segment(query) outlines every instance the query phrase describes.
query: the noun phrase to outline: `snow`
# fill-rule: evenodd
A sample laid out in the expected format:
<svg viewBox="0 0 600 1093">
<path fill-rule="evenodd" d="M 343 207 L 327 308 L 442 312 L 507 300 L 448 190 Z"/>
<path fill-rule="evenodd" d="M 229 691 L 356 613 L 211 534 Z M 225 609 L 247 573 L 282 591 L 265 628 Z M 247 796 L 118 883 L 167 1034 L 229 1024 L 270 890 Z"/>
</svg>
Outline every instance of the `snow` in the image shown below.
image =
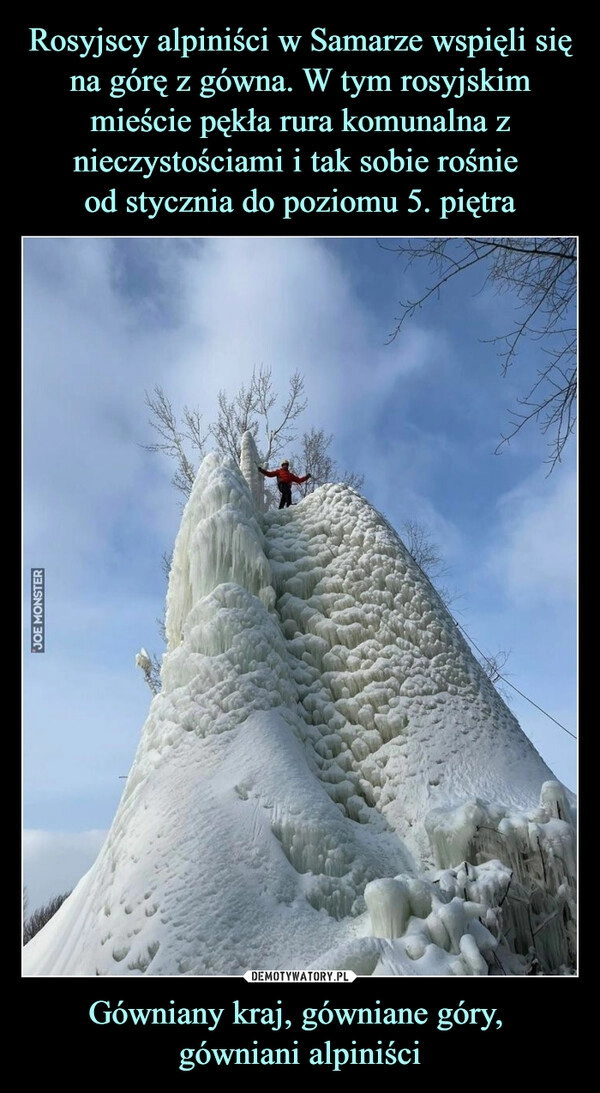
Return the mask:
<svg viewBox="0 0 600 1093">
<path fill-rule="evenodd" d="M 114 821 L 96 862 L 50 922 L 23 950 L 25 976 L 243 975 L 248 969 L 347 968 L 361 975 L 481 975 L 570 974 L 575 962 L 575 802 L 535 750 L 479 665 L 439 597 L 385 518 L 355 491 L 338 483 L 324 486 L 287 510 L 265 512 L 255 444 L 249 432 L 243 437 L 241 465 L 212 453 L 202 463 L 175 542 L 167 598 L 167 648 L 162 667 L 162 690 L 153 700 Z"/>
</svg>

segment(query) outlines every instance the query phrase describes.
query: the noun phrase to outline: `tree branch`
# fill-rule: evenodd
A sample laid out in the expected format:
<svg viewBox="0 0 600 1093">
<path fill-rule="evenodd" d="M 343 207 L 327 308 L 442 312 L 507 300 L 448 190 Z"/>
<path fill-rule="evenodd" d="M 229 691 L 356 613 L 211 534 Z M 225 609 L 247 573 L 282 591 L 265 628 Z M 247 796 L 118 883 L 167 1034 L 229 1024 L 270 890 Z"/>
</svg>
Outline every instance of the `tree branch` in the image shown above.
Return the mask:
<svg viewBox="0 0 600 1093">
<path fill-rule="evenodd" d="M 379 245 L 405 259 L 407 269 L 416 262 L 424 262 L 434 270 L 434 278 L 417 299 L 402 302 L 403 311 L 387 341 L 392 341 L 399 335 L 406 321 L 434 296 L 438 296 L 452 279 L 481 263 L 485 268 L 483 284 L 493 283 L 497 291 L 514 291 L 520 313 L 513 330 L 489 341 L 506 345 L 500 354 L 504 376 L 513 364 L 523 343 L 526 339 L 543 343 L 542 350 L 549 356 L 546 365 L 538 369 L 537 380 L 517 402 L 529 412 L 509 411 L 514 427 L 507 435 L 503 434 L 497 451 L 531 421 L 536 420 L 542 433 L 548 436 L 550 473 L 561 459 L 563 450 L 576 424 L 576 354 L 575 323 L 562 322 L 567 315 L 575 317 L 577 282 L 577 239 L 570 237 L 518 239 L 467 237 L 463 239 L 443 238 L 395 243 L 393 247 Z"/>
</svg>

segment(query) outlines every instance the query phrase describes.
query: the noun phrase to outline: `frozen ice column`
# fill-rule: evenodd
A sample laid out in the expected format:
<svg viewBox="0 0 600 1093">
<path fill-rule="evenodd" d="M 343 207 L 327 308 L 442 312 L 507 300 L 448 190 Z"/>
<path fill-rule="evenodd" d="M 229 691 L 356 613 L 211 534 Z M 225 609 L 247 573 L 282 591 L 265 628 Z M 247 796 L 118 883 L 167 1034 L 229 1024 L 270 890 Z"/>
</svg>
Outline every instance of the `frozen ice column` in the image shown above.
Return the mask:
<svg viewBox="0 0 600 1093">
<path fill-rule="evenodd" d="M 254 438 L 250 431 L 246 431 L 243 435 L 241 441 L 240 467 L 243 475 L 247 482 L 257 511 L 261 512 L 265 510 L 264 481 L 258 470 L 259 457 Z"/>
<path fill-rule="evenodd" d="M 183 639 L 187 620 L 193 608 L 221 584 L 237 584 L 271 608 L 275 600 L 271 569 L 263 548 L 263 535 L 250 488 L 232 460 L 212 453 L 203 460 L 184 511 L 174 548 L 167 595 L 166 628 L 168 651 L 176 649 Z M 246 439 L 245 447 L 247 460 L 249 443 Z M 251 434 L 245 433 L 249 438 L 256 453 Z"/>
</svg>

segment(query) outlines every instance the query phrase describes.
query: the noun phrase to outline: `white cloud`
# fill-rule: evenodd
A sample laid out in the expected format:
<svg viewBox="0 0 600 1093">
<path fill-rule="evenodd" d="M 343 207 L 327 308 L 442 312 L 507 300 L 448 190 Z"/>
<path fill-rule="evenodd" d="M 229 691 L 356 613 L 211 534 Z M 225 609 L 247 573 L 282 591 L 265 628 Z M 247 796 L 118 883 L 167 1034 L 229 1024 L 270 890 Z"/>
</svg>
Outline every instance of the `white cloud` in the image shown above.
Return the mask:
<svg viewBox="0 0 600 1093">
<path fill-rule="evenodd" d="M 489 564 L 512 598 L 526 597 L 546 602 L 554 600 L 574 600 L 576 593 L 576 472 L 560 468 L 541 485 L 538 474 L 503 496 L 498 504 L 500 520 L 500 540 L 491 555 Z"/>
<path fill-rule="evenodd" d="M 415 326 L 401 343 L 386 347 L 384 328 L 375 344 L 369 330 L 370 313 L 354 288 L 350 269 L 319 239 L 209 239 L 198 252 L 184 258 L 186 348 L 173 381 L 183 400 L 196 388 L 210 415 L 220 389 L 236 390 L 248 377 L 254 364 L 272 368 L 276 386 L 283 390 L 288 376 L 297 369 L 305 376 L 310 416 L 335 430 L 350 411 L 362 417 L 366 410 L 365 401 L 388 396 L 400 374 L 422 367 L 423 361 L 431 359 L 439 340 Z"/>
</svg>

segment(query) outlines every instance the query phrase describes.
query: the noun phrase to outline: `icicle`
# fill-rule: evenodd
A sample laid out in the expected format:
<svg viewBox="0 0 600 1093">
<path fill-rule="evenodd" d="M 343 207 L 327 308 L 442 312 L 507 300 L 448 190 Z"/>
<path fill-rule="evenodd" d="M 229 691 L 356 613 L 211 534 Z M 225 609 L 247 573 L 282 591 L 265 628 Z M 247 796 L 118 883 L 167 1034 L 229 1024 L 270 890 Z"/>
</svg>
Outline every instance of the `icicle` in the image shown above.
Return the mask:
<svg viewBox="0 0 600 1093">
<path fill-rule="evenodd" d="M 400 880 L 388 878 L 371 882 L 365 889 L 365 901 L 371 917 L 372 936 L 392 938 L 403 936 L 410 914 L 410 894 L 406 887 Z"/>
<path fill-rule="evenodd" d="M 221 584 L 236 583 L 260 599 L 270 609 L 275 601 L 272 572 L 263 548 L 263 538 L 249 488 L 232 461 L 211 453 L 202 463 L 185 509 L 174 549 L 167 596 L 166 630 L 169 650 L 177 648 L 183 638 L 186 621 L 194 605 Z"/>
<path fill-rule="evenodd" d="M 259 457 L 254 438 L 250 431 L 245 431 L 242 437 L 241 443 L 240 468 L 249 487 L 254 504 L 258 512 L 263 512 L 265 508 L 264 480 L 257 468 Z"/>
</svg>

